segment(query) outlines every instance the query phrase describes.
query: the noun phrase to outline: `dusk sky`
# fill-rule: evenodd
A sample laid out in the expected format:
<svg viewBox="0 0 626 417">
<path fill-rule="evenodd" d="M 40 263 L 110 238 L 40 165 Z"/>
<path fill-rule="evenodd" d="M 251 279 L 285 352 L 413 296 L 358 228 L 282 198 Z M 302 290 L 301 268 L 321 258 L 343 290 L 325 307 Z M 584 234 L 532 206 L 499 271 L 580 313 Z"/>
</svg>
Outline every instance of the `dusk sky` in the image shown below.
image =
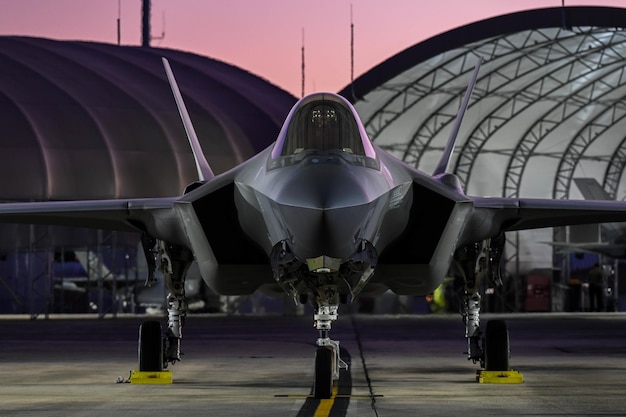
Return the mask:
<svg viewBox="0 0 626 417">
<path fill-rule="evenodd" d="M 165 30 L 164 39 L 154 39 L 151 45 L 197 53 L 235 65 L 262 77 L 297 96 L 301 96 L 301 49 L 304 29 L 306 93 L 323 90 L 337 92 L 350 82 L 350 19 L 351 7 L 354 25 L 354 64 L 355 78 L 391 56 L 429 37 L 472 22 L 515 11 L 561 5 L 561 0 L 321 0 L 314 1 L 296 0 L 152 0 L 152 37 L 160 37 Z M 117 42 L 117 17 L 121 14 L 121 45 L 139 45 L 141 40 L 141 0 L 0 0 L 0 35 L 17 35 L 113 43 Z M 565 0 L 567 6 L 582 5 L 626 7 L 626 0 Z"/>
</svg>

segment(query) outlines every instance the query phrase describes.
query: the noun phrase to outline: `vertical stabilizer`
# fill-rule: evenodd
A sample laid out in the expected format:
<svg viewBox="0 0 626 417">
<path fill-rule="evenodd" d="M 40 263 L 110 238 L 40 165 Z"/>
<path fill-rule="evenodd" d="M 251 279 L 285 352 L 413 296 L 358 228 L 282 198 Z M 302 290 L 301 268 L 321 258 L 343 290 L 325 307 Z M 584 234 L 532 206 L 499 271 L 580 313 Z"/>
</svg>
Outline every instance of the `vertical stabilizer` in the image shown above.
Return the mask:
<svg viewBox="0 0 626 417">
<path fill-rule="evenodd" d="M 473 90 L 476 82 L 479 70 L 484 58 L 480 57 L 475 67 L 471 81 L 467 88 L 454 124 L 443 154 L 438 164 L 433 173 L 433 175 L 438 175 L 446 172 L 450 161 L 451 156 L 455 146 L 458 133 Z"/>
<path fill-rule="evenodd" d="M 203 153 L 195 131 L 181 94 L 168 61 L 166 58 L 162 58 L 165 70 L 183 123 L 194 158 L 198 174 L 199 181 L 202 181 L 210 179 L 214 177 L 213 172 Z"/>
</svg>

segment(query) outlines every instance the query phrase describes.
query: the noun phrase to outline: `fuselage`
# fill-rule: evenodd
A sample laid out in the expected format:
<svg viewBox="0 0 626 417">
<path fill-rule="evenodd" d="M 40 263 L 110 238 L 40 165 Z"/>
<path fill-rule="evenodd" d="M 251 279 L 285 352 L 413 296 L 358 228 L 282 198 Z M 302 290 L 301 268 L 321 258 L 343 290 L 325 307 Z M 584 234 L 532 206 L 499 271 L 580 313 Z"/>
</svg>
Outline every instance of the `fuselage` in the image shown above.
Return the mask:
<svg viewBox="0 0 626 417">
<path fill-rule="evenodd" d="M 353 165 L 338 152 L 312 152 L 293 165 L 260 173 L 253 184 L 239 183 L 239 189 L 245 197 L 248 208 L 243 204 L 239 206 L 242 214 L 249 210 L 258 210 L 262 215 L 268 228 L 250 223 L 246 229 L 251 231 L 251 237 L 258 242 L 264 242 L 267 252 L 279 241 L 288 239 L 294 254 L 303 259 L 325 255 L 344 260 L 354 254 L 356 243 L 359 239 L 365 239 L 382 250 L 386 235 L 395 231 L 389 229 L 385 231 L 380 230 L 380 224 L 386 213 L 400 205 L 403 195 L 408 187 L 393 183 L 391 178 L 386 178 L 378 168 Z M 406 219 L 398 215 L 396 233 L 405 227 Z"/>
<path fill-rule="evenodd" d="M 467 215 L 467 210 L 459 210 L 455 201 L 464 199 L 453 188 L 440 184 L 381 151 L 372 145 L 354 108 L 343 97 L 329 93 L 317 93 L 301 99 L 289 114 L 274 145 L 258 155 L 232 174 L 234 188 L 223 187 L 234 194 L 234 206 L 223 210 L 236 211 L 237 225 L 250 243 L 248 247 L 235 243 L 207 258 L 205 264 L 211 266 L 215 275 L 214 286 L 218 286 L 227 280 L 223 272 L 232 264 L 256 265 L 263 256 L 268 261 L 273 281 L 294 295 L 308 290 L 312 284 L 327 281 L 339 286 L 344 293 L 361 291 L 375 274 L 377 282 L 401 293 L 425 294 L 433 290 L 445 276 L 456 244 L 456 239 Z M 229 246 L 227 238 L 215 231 L 221 225 L 204 220 L 219 214 L 211 200 L 221 192 L 213 190 L 192 204 L 207 237 L 209 249 Z M 440 219 L 434 225 L 427 216 L 434 214 Z M 245 274 L 257 273 L 263 269 L 249 268 Z M 236 280 L 245 272 L 238 272 L 229 279 Z M 451 196 L 440 196 L 438 186 Z M 454 217 L 452 228 L 447 225 L 450 217 Z M 227 252 L 239 253 L 239 259 Z M 226 217 L 224 223 L 235 224 Z"/>
</svg>

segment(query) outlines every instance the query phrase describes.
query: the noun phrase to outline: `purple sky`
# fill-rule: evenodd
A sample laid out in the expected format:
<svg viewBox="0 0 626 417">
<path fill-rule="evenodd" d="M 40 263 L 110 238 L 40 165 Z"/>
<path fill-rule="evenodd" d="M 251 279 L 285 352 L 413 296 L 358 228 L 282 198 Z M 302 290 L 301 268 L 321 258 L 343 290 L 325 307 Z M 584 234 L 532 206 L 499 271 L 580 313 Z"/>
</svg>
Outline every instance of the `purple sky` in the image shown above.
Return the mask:
<svg viewBox="0 0 626 417">
<path fill-rule="evenodd" d="M 350 9 L 354 20 L 355 49 L 354 56 L 355 78 L 391 56 L 427 38 L 465 24 L 514 11 L 536 8 L 561 6 L 561 0 L 315 0 L 152 0 L 152 35 L 157 38 L 165 29 L 165 38 L 152 40 L 152 45 L 189 51 L 231 63 L 258 75 L 298 96 L 301 92 L 301 50 L 303 29 L 305 39 L 306 93 L 323 90 L 338 91 L 350 82 Z M 0 0 L 0 35 L 20 35 L 113 43 L 117 42 L 118 5 L 121 4 L 121 44 L 126 45 L 140 45 L 141 0 Z M 566 5 L 626 6 L 626 0 L 566 0 Z"/>
</svg>

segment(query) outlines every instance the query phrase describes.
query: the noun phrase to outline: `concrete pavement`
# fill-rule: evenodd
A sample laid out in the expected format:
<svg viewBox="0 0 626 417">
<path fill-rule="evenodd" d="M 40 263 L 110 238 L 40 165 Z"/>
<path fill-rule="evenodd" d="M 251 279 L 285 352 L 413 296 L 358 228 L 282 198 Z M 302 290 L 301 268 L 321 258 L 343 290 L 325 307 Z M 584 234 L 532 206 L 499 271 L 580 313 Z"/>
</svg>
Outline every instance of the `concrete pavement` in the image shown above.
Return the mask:
<svg viewBox="0 0 626 417">
<path fill-rule="evenodd" d="M 503 315 L 509 324 L 512 354 L 511 366 L 524 374 L 525 382 L 520 385 L 487 385 L 475 383 L 475 371 L 478 367 L 465 359 L 464 327 L 459 316 L 395 316 L 341 315 L 333 328 L 332 337 L 339 340 L 351 365 L 349 373 L 343 374 L 337 397 L 330 404 L 309 398 L 313 381 L 314 342 L 317 336 L 310 317 L 205 315 L 188 317 L 184 332 L 183 361 L 173 366 L 174 384 L 160 386 L 116 383 L 117 379 L 125 380 L 136 365 L 138 326 L 147 317 L 123 317 L 103 319 L 65 317 L 40 320 L 0 317 L 0 416 L 197 416 L 307 416 L 319 415 L 346 416 L 567 415 L 624 415 L 626 408 L 626 315 L 621 313 L 593 314 L 548 314 Z M 494 316 L 483 315 L 484 321 Z"/>
</svg>

